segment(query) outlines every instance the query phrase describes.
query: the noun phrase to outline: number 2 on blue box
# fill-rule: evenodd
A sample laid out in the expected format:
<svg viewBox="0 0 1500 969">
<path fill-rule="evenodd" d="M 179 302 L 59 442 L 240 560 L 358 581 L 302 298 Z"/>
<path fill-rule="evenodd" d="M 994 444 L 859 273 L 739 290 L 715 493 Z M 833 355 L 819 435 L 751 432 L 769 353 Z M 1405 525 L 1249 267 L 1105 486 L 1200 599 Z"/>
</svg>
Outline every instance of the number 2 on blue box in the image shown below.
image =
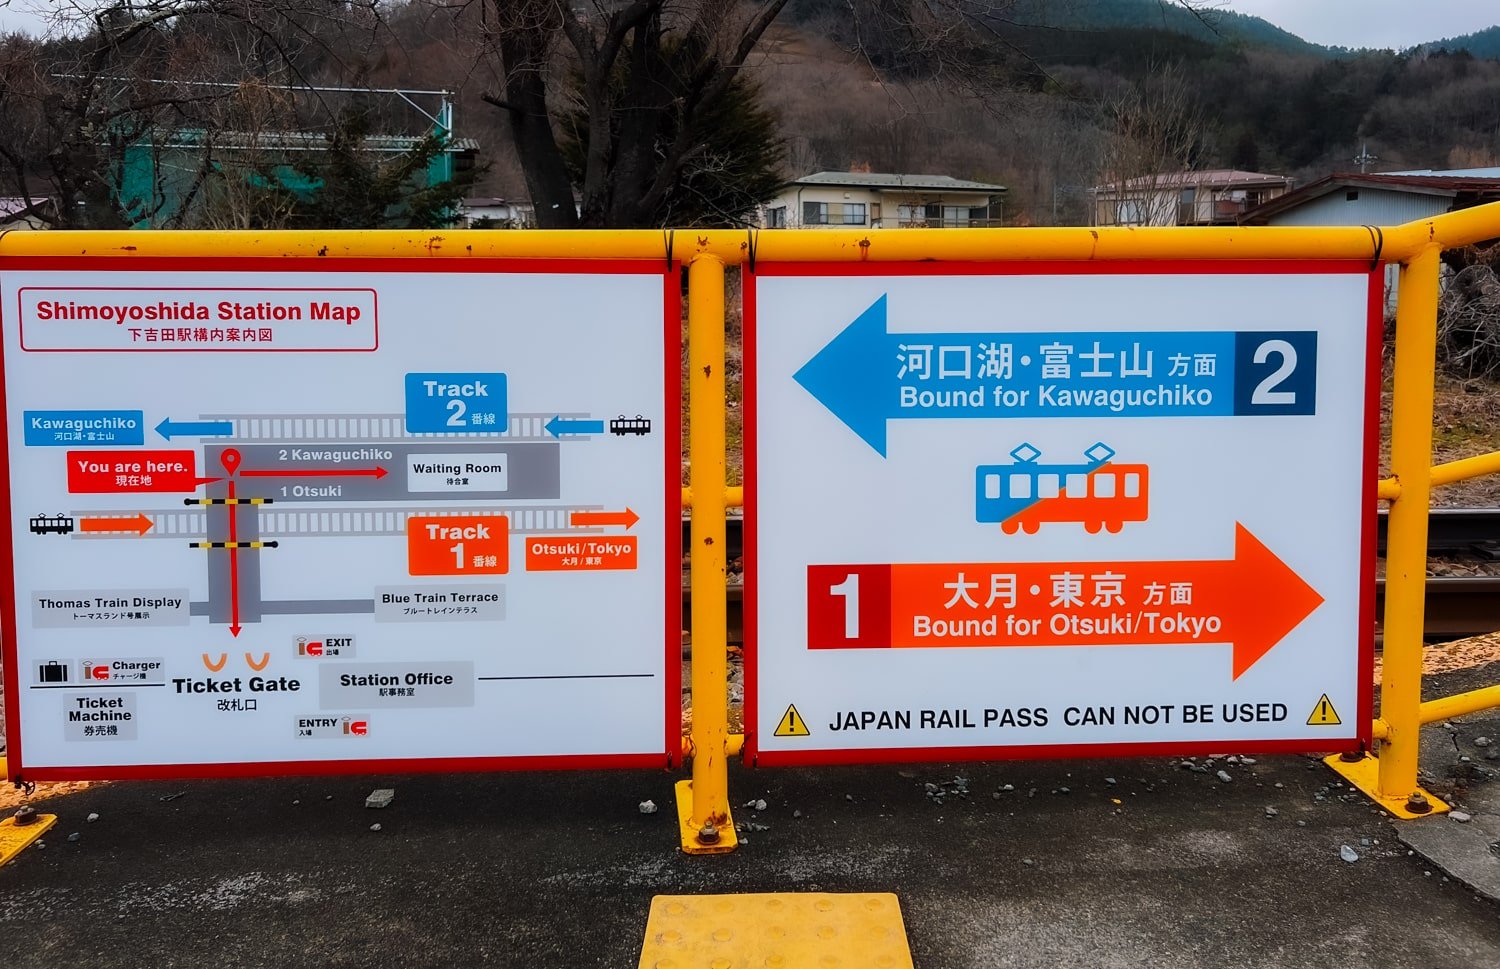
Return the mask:
<svg viewBox="0 0 1500 969">
<path fill-rule="evenodd" d="M 409 373 L 405 375 L 405 424 L 408 433 L 504 433 L 508 428 L 507 382 L 505 373 L 447 372 Z"/>
</svg>

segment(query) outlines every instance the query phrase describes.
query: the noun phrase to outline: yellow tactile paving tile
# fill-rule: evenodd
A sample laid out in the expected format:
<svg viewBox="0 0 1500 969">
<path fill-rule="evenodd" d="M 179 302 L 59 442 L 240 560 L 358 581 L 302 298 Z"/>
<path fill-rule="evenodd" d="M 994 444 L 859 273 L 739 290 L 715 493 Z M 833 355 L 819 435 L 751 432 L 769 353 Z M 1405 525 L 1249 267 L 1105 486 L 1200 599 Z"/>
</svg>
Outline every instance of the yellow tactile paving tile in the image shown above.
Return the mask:
<svg viewBox="0 0 1500 969">
<path fill-rule="evenodd" d="M 38 839 L 56 823 L 57 815 L 37 814 L 33 822 L 24 826 L 15 825 L 13 817 L 0 820 L 0 867 L 7 863 Z"/>
<path fill-rule="evenodd" d="M 913 969 L 898 899 L 893 893 L 773 893 L 765 894 L 657 896 L 652 900 L 639 969 Z"/>
</svg>

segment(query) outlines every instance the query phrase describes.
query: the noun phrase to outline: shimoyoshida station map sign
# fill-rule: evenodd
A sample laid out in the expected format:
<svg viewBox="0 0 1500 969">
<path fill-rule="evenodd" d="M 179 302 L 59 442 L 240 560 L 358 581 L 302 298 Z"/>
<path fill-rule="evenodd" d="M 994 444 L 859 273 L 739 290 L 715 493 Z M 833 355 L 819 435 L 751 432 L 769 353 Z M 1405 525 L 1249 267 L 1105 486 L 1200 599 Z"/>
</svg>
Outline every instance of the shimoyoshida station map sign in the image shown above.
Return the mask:
<svg viewBox="0 0 1500 969">
<path fill-rule="evenodd" d="M 11 258 L 0 264 L 6 418 L 4 659 L 11 775 L 31 779 L 465 768 L 666 765 L 679 753 L 679 276 L 658 263 L 272 259 Z"/>
<path fill-rule="evenodd" d="M 797 266 L 761 263 L 747 286 L 747 757 L 761 764 L 1202 750 L 1327 750 L 1355 748 L 1369 731 L 1380 277 L 1365 263 L 1251 263 Z"/>
</svg>

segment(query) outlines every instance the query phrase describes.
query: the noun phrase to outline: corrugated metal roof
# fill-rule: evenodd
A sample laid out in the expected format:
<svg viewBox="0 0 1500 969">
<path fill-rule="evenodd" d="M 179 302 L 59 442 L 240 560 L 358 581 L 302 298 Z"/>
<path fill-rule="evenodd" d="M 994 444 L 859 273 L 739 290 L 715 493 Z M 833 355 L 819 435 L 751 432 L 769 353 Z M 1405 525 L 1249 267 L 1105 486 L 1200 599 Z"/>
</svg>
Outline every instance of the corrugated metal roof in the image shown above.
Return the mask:
<svg viewBox="0 0 1500 969">
<path fill-rule="evenodd" d="M 1410 176 L 1414 175 L 1449 178 L 1495 178 L 1500 179 L 1500 167 L 1477 168 L 1450 170 L 1434 170 L 1430 169 L 1394 172 L 1384 172 L 1378 174 L 1389 176 Z"/>
<path fill-rule="evenodd" d="M 1124 184 L 1126 188 L 1168 188 L 1180 186 L 1195 186 L 1219 188 L 1290 184 L 1291 178 L 1287 176 L 1228 169 L 1226 170 L 1194 170 L 1153 174 L 1127 179 Z M 1102 192 L 1114 189 L 1115 185 L 1101 185 L 1096 188 Z"/>
<path fill-rule="evenodd" d="M 810 174 L 795 180 L 789 184 L 880 189 L 901 189 L 919 191 L 978 191 L 998 193 L 1008 191 L 1003 185 L 958 179 L 948 175 L 921 175 L 882 173 L 824 171 Z"/>
<path fill-rule="evenodd" d="M 1242 224 L 1259 224 L 1280 213 L 1338 191 L 1363 188 L 1454 198 L 1461 195 L 1471 195 L 1500 198 L 1500 176 L 1478 177 L 1461 174 L 1431 175 L 1347 173 L 1334 173 L 1263 204 L 1245 213 L 1240 220 Z"/>
<path fill-rule="evenodd" d="M 254 148 L 266 150 L 315 151 L 328 150 L 331 134 L 320 131 L 272 131 L 262 132 L 218 131 L 208 132 L 204 129 L 175 129 L 162 143 L 169 146 L 196 147 L 208 142 L 219 148 Z M 393 152 L 408 151 L 417 145 L 425 135 L 372 134 L 364 137 L 362 143 L 363 150 Z M 454 138 L 444 149 L 451 152 L 478 151 L 479 145 L 474 138 Z"/>
<path fill-rule="evenodd" d="M 50 203 L 50 198 L 34 198 L 29 201 L 23 197 L 0 197 L 0 217 L 13 217 Z"/>
</svg>

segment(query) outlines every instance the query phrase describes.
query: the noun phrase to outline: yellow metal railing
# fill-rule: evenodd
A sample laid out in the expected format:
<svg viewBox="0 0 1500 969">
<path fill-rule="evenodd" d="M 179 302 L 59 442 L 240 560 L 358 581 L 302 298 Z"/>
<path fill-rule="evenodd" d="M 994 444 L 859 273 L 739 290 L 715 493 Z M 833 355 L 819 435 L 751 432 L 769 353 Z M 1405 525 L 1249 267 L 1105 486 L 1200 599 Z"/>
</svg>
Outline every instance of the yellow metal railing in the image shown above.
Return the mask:
<svg viewBox="0 0 1500 969">
<path fill-rule="evenodd" d="M 1410 816 L 1433 804 L 1417 785 L 1418 732 L 1422 723 L 1500 705 L 1500 686 L 1423 704 L 1421 698 L 1427 523 L 1430 487 L 1500 470 L 1500 452 L 1431 468 L 1439 255 L 1444 250 L 1500 236 L 1500 202 L 1394 227 L 1261 227 L 830 230 L 418 231 L 312 231 L 237 233 L 231 245 L 218 232 L 11 232 L 0 237 L 0 257 L 114 255 L 126 262 L 164 257 L 265 257 L 267 269 L 288 258 L 472 258 L 652 260 L 688 266 L 691 485 L 682 496 L 691 510 L 692 726 L 683 748 L 692 754 L 692 778 L 677 787 L 684 850 L 695 852 L 729 851 L 735 842 L 728 797 L 727 760 L 738 753 L 744 739 L 728 731 L 724 509 L 743 504 L 743 490 L 725 488 L 725 267 L 756 262 L 928 262 L 1354 259 L 1400 263 L 1391 478 L 1379 483 L 1379 497 L 1392 501 L 1389 529 L 1381 718 L 1373 725 L 1380 756 L 1333 764 L 1394 813 Z"/>
</svg>

